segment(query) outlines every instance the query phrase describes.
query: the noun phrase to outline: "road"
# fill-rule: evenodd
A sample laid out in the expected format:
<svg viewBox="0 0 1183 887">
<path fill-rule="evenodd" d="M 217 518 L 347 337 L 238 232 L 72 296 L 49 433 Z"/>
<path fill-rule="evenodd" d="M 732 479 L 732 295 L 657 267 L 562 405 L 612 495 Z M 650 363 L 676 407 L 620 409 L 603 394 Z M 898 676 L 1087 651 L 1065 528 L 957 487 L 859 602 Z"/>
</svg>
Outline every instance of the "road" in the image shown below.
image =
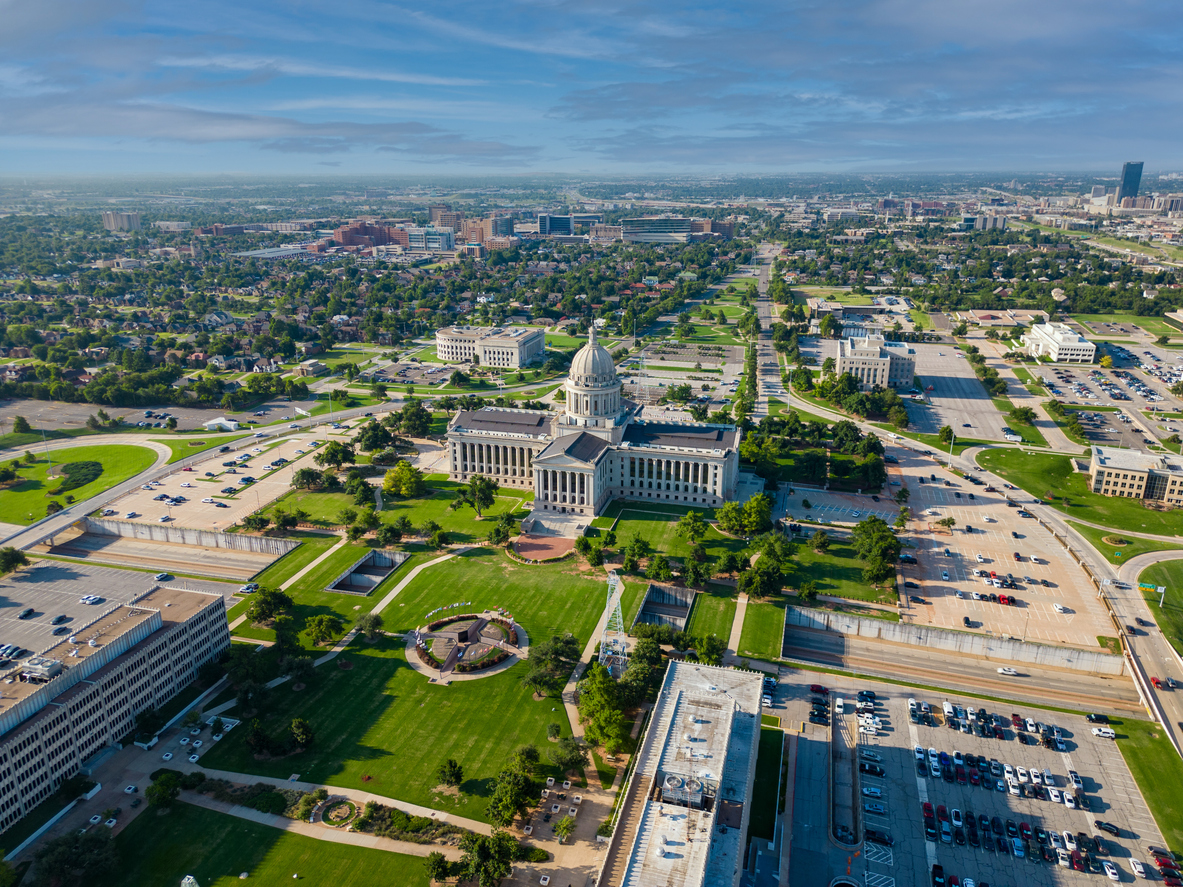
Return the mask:
<svg viewBox="0 0 1183 887">
<path fill-rule="evenodd" d="M 914 648 L 851 637 L 832 632 L 792 628 L 786 635 L 785 656 L 802 662 L 831 667 L 838 666 L 861 674 L 879 676 L 891 680 L 905 679 L 964 692 L 996 696 L 1039 704 L 1058 704 L 1077 709 L 1106 712 L 1117 715 L 1145 714 L 1138 695 L 1128 678 L 1113 678 L 1066 670 L 1023 665 L 1019 677 L 999 679 L 994 663 L 974 657 L 960 656 L 943 651 Z M 884 656 L 890 650 L 889 666 Z"/>
<path fill-rule="evenodd" d="M 778 320 L 768 295 L 772 264 L 778 248 L 775 244 L 761 243 L 753 257 L 752 263 L 758 270 L 757 286 L 759 295 L 755 308 L 762 328 L 757 343 L 757 400 L 752 416 L 757 420 L 769 414 L 769 397 L 787 398 L 787 393 L 782 384 L 779 363 L 772 341 L 771 326 Z"/>
</svg>

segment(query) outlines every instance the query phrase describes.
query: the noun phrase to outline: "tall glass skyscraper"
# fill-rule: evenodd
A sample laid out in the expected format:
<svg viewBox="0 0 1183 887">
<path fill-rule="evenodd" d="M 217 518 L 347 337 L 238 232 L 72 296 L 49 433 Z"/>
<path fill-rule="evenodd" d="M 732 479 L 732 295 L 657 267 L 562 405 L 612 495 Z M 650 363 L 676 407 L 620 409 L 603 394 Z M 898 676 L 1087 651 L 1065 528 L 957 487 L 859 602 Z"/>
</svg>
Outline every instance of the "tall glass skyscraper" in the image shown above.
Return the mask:
<svg viewBox="0 0 1183 887">
<path fill-rule="evenodd" d="M 1126 162 L 1123 166 L 1120 185 L 1117 195 L 1118 204 L 1125 197 L 1137 198 L 1144 164 L 1144 162 Z"/>
</svg>

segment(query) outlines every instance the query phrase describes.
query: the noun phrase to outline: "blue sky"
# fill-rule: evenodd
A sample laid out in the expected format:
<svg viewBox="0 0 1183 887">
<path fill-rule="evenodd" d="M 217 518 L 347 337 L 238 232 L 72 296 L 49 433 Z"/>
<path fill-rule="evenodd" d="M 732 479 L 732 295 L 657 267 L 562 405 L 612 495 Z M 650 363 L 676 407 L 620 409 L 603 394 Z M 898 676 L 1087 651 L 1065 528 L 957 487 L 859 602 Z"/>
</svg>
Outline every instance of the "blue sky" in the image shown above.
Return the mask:
<svg viewBox="0 0 1183 887">
<path fill-rule="evenodd" d="M 689 173 L 701 174 L 812 171 L 1113 170 L 1125 159 L 1145 160 L 1148 172 L 1183 169 L 1183 12 L 1177 0 L 787 0 L 780 2 L 519 2 L 436 4 L 286 0 L 155 0 L 0 0 L 0 172 L 77 174 L 146 172 L 347 173 L 419 174 L 436 172 Z"/>
</svg>

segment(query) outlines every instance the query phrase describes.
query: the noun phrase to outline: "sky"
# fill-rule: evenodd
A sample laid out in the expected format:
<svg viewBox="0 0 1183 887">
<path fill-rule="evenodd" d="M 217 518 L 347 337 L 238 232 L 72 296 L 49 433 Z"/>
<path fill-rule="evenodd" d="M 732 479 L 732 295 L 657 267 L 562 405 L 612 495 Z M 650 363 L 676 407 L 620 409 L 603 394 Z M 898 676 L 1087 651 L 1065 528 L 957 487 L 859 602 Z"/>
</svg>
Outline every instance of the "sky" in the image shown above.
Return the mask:
<svg viewBox="0 0 1183 887">
<path fill-rule="evenodd" d="M 1178 0 L 794 0 L 745 2 L 530 2 L 419 4 L 362 0 L 311 3 L 304 0 L 0 0 L 0 174 L 263 173 L 423 174 L 427 173 L 742 174 L 785 172 L 1115 171 L 1124 160 L 1144 160 L 1147 172 L 1183 170 L 1183 17 Z"/>
</svg>

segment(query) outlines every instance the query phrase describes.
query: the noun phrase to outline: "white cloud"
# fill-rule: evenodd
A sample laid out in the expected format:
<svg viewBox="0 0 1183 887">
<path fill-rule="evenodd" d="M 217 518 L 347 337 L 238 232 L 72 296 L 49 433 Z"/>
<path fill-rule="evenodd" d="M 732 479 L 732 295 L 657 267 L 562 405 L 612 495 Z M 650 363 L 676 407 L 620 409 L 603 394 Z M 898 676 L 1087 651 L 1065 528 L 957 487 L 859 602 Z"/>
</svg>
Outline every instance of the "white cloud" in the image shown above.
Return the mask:
<svg viewBox="0 0 1183 887">
<path fill-rule="evenodd" d="M 364 81 L 377 81 L 434 86 L 477 86 L 487 82 L 479 79 L 434 76 L 430 74 L 411 73 L 301 62 L 278 58 L 220 55 L 216 56 L 167 56 L 159 59 L 157 63 L 163 67 L 194 68 L 213 70 L 276 73 L 290 76 L 320 78 L 337 78 Z"/>
</svg>

